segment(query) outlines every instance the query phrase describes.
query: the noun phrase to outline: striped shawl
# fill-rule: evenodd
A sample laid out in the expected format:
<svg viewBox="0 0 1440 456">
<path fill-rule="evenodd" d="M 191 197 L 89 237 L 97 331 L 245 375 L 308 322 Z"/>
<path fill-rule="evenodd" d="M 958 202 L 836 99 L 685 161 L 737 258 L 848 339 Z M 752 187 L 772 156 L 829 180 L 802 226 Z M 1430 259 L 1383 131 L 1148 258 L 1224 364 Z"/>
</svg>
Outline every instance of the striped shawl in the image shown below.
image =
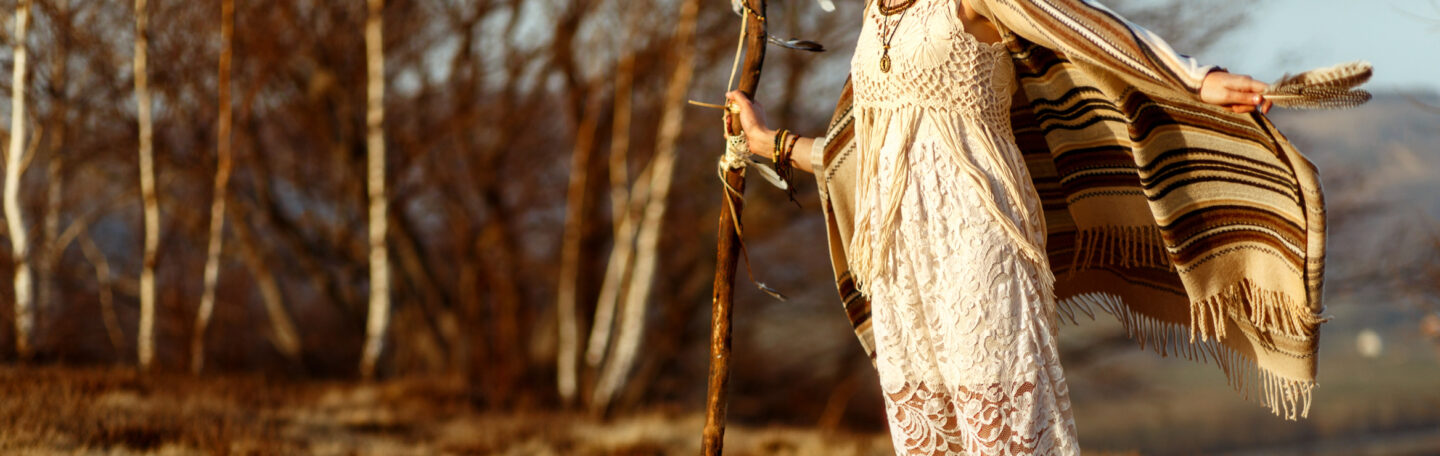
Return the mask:
<svg viewBox="0 0 1440 456">
<path fill-rule="evenodd" d="M 1020 88 L 1012 107 L 1012 128 L 1043 205 L 1048 236 L 1045 250 L 1056 281 L 1054 289 L 1062 317 L 1074 322 L 1077 314 L 1102 310 L 1116 317 L 1140 346 L 1198 361 L 1214 360 L 1237 390 L 1290 420 L 1307 415 L 1315 382 L 1325 238 L 1325 212 L 1316 168 L 1261 114 L 1236 114 L 1197 100 L 1198 79 L 1170 57 L 1168 48 L 1147 42 L 1145 31 L 1084 0 L 972 0 L 972 4 L 998 26 L 1012 55 Z M 867 354 L 875 357 L 869 303 L 848 271 L 846 251 L 853 229 L 856 151 L 850 106 L 851 88 L 847 81 L 829 128 L 811 155 L 826 219 L 833 268 L 844 307 Z"/>
</svg>

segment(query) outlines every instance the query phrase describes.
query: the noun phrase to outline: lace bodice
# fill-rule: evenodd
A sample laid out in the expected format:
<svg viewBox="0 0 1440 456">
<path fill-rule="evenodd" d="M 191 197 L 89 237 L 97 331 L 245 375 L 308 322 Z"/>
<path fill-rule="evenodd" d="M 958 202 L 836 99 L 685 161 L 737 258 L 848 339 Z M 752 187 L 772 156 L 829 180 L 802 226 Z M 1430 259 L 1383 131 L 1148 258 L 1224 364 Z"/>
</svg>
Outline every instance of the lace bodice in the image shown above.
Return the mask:
<svg viewBox="0 0 1440 456">
<path fill-rule="evenodd" d="M 1014 70 L 1002 43 L 982 43 L 967 32 L 957 12 L 958 0 L 920 0 L 905 13 L 888 16 L 883 15 L 874 7 L 868 9 L 852 63 L 856 106 L 891 108 L 903 107 L 942 110 L 965 115 L 977 115 L 997 125 L 1008 125 L 1008 112 L 1014 88 Z M 890 41 L 890 72 L 882 72 L 879 67 L 884 45 L 880 35 L 882 29 L 896 34 Z M 888 28 L 881 26 L 884 21 L 890 22 Z"/>
</svg>

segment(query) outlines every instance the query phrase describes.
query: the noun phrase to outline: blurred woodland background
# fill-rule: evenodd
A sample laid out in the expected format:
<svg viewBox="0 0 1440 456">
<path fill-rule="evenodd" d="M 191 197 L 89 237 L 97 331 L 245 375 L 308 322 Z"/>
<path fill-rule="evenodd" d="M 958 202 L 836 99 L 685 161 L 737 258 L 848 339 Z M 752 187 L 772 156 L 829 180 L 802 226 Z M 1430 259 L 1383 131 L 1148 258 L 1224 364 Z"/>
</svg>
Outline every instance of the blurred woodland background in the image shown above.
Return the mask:
<svg viewBox="0 0 1440 456">
<path fill-rule="evenodd" d="M 685 99 L 720 102 L 739 25 L 727 2 L 690 0 L 136 0 L 2 0 L 0 96 L 7 97 L 1 256 L 0 359 L 4 359 L 1 448 L 177 448 L 209 452 L 442 452 L 520 454 L 667 454 L 698 449 L 708 350 L 709 300 L 720 191 L 713 163 L 723 147 L 717 112 L 685 106 Z M 1384 455 L 1440 451 L 1440 111 L 1440 94 L 1384 92 L 1362 109 L 1334 112 L 1277 112 L 1272 117 L 1322 169 L 1331 217 L 1328 313 L 1317 401 L 1307 422 L 1282 422 L 1233 394 L 1215 370 L 1136 351 L 1109 318 L 1064 330 L 1063 350 L 1083 442 L 1091 449 L 1169 453 L 1263 450 L 1350 453 L 1381 441 Z M 802 179 L 799 210 L 769 186 L 751 186 L 745 212 L 746 238 L 757 277 L 792 297 L 780 303 L 742 283 L 737 288 L 730 444 L 740 454 L 885 454 L 889 447 L 876 376 L 851 334 L 834 289 L 813 185 Z M 770 49 L 759 94 L 773 125 L 821 133 L 847 71 L 863 2 L 841 1 L 828 13 L 812 0 L 770 1 L 771 34 L 823 42 L 823 55 Z M 1226 0 L 1115 0 L 1105 2 L 1187 52 L 1200 52 L 1251 19 L 1244 4 Z"/>
</svg>

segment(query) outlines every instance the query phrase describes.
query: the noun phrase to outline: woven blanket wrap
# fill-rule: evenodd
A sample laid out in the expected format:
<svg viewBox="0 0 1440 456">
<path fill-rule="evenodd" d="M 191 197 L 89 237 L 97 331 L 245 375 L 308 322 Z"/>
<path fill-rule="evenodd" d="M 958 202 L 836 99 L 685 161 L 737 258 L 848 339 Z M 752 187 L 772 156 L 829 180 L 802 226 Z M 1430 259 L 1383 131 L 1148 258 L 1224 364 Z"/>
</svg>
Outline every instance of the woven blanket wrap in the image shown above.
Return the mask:
<svg viewBox="0 0 1440 456">
<path fill-rule="evenodd" d="M 1020 89 L 1012 106 L 1012 128 L 1043 205 L 1047 230 L 1046 255 L 1056 279 L 1054 290 L 1063 315 L 1073 322 L 1077 314 L 1100 310 L 1117 317 L 1133 340 L 1164 355 L 1177 354 L 1194 361 L 1215 361 L 1234 388 L 1289 420 L 1307 415 L 1315 382 L 1324 262 L 1325 210 L 1316 168 L 1261 114 L 1237 114 L 1199 101 L 1192 90 L 1176 90 L 1180 76 L 1139 71 L 1164 65 L 1128 66 L 1124 58 L 1162 58 L 1155 54 L 1135 56 L 1096 43 L 1134 42 L 1125 27 L 1067 27 L 1045 9 L 1048 3 L 1075 3 L 1063 11 L 1081 10 L 1086 1 L 971 0 L 973 6 L 997 25 L 1013 58 Z M 874 359 L 869 303 L 850 273 L 846 256 L 855 217 L 856 158 L 850 84 L 848 80 L 824 138 L 818 141 L 812 158 L 827 226 L 832 264 L 844 308 L 864 349 Z"/>
</svg>

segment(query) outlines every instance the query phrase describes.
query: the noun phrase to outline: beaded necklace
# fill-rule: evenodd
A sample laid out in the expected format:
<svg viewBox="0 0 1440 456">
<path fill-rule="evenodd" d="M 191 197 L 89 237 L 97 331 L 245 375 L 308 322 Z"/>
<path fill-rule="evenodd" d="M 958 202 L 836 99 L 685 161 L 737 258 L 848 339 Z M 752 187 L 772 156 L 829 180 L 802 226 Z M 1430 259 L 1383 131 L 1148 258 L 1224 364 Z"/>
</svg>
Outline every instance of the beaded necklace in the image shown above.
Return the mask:
<svg viewBox="0 0 1440 456">
<path fill-rule="evenodd" d="M 880 0 L 877 5 L 880 14 L 885 17 L 881 18 L 880 37 L 883 48 L 880 60 L 880 68 L 883 73 L 889 73 L 891 66 L 891 60 L 888 54 L 890 48 L 890 44 L 894 37 L 909 8 L 915 4 L 918 0 L 906 0 L 896 5 L 888 6 L 884 5 L 884 0 Z M 896 14 L 900 14 L 893 27 L 890 25 L 888 17 Z"/>
</svg>

